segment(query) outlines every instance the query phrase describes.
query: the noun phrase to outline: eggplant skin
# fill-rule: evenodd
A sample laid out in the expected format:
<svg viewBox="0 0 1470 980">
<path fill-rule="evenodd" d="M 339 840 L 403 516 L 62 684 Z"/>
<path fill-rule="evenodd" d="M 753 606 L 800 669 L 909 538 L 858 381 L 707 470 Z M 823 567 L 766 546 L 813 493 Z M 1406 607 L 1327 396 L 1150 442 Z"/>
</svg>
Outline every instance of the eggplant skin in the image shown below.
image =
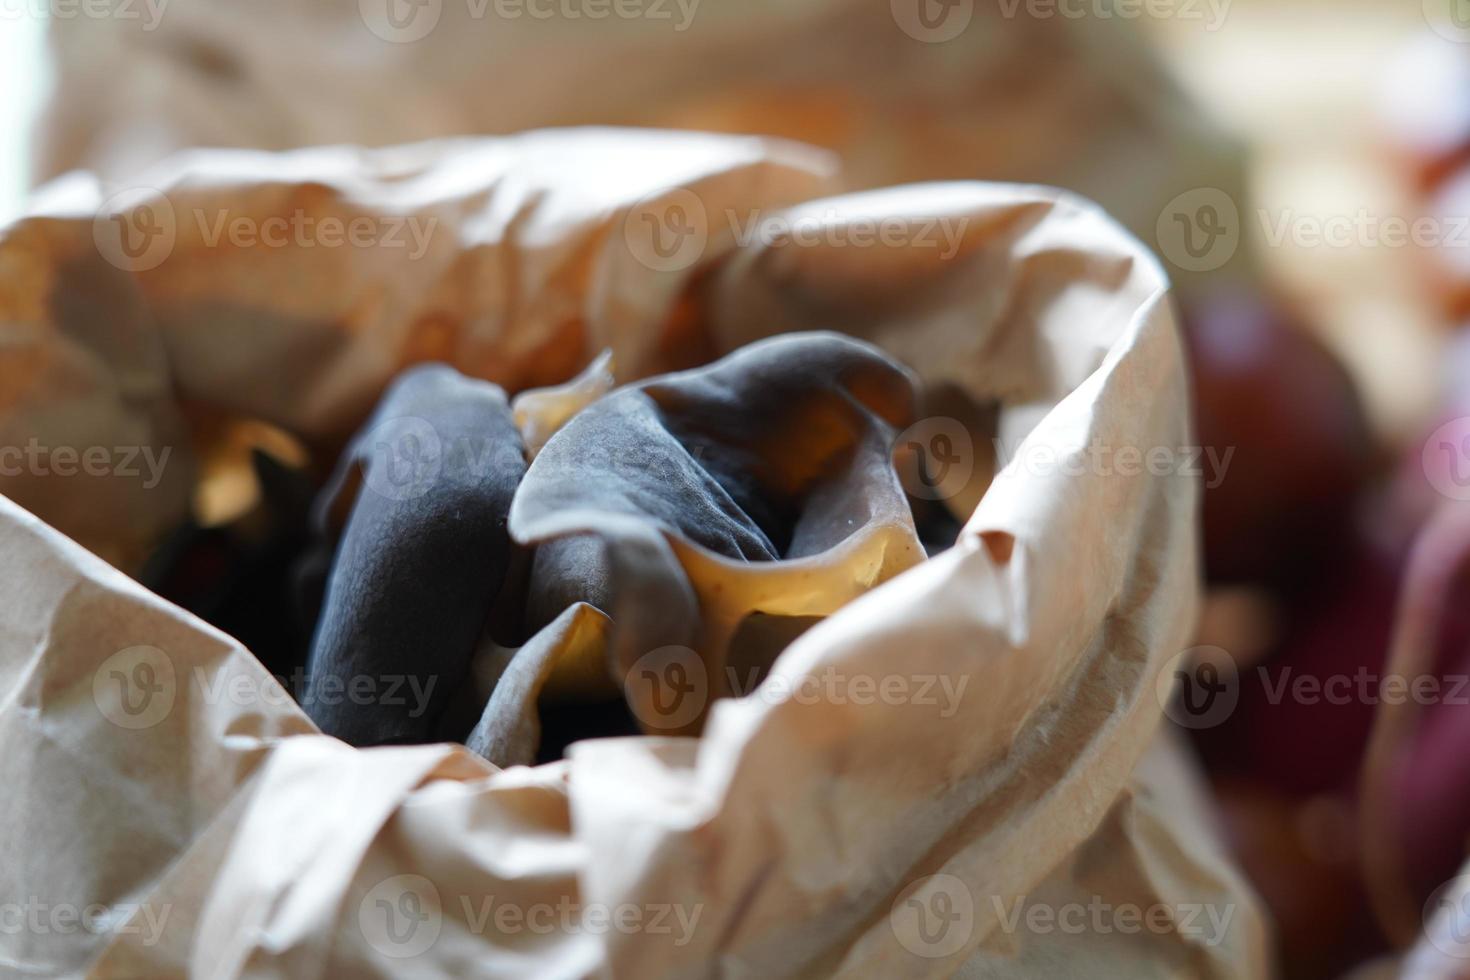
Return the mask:
<svg viewBox="0 0 1470 980">
<path fill-rule="evenodd" d="M 512 552 L 506 522 L 513 495 L 526 470 L 523 446 L 504 392 L 496 385 L 466 377 L 446 365 L 434 364 L 407 370 L 387 390 L 369 422 L 350 443 L 328 496 L 360 477 L 360 486 L 335 556 L 312 645 L 302 697 L 303 708 L 322 731 L 357 747 L 432 741 L 438 719 L 467 672 L 488 612 L 505 579 Z"/>
</svg>

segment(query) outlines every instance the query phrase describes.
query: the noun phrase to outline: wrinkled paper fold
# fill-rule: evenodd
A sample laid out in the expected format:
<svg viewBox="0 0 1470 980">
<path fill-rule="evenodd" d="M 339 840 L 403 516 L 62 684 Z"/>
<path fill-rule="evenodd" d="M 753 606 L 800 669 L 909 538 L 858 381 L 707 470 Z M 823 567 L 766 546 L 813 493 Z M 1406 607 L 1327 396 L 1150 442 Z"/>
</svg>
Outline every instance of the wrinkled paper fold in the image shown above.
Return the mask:
<svg viewBox="0 0 1470 980">
<path fill-rule="evenodd" d="M 77 174 L 47 188 L 0 240 L 0 444 L 170 447 L 175 454 L 154 487 L 117 476 L 0 477 L 0 771 L 7 786 L 0 900 L 109 908 L 108 929 L 0 932 L 0 961 L 30 972 L 107 976 L 807 975 L 1260 976 L 1266 972 L 1266 932 L 1253 898 L 1221 855 L 1178 749 L 1160 738 L 1159 671 L 1190 643 L 1197 590 L 1196 483 L 1186 472 L 1062 462 L 1189 446 L 1186 380 L 1164 273 L 1147 251 L 1090 203 L 1048 188 L 968 183 L 921 185 L 845 195 L 831 157 L 788 142 L 651 131 L 570 130 L 382 149 L 189 153 L 122 190 Z M 63 538 L 124 564 L 188 510 L 191 420 L 207 410 L 263 419 L 320 448 L 346 437 L 401 366 L 436 358 L 515 390 L 564 381 L 609 347 L 620 382 L 722 353 L 772 332 L 835 328 L 877 343 L 912 367 L 930 390 L 956 389 L 992 412 L 966 430 L 980 485 L 958 545 L 866 594 L 797 639 L 751 696 L 716 703 L 702 738 L 591 740 L 552 766 L 498 770 L 457 746 L 355 750 L 323 737 L 246 650 Z M 255 223 L 295 215 L 434 222 L 422 255 L 388 247 L 240 247 L 207 239 L 218 214 Z M 1016 924 L 1016 903 L 1228 908 L 1228 927 L 1068 931 Z M 173 242 L 155 265 L 116 248 L 141 206 L 172 211 Z M 678 262 L 647 250 L 639 228 L 695 213 L 703 242 Z M 854 232 L 883 219 L 909 233 L 858 247 Z M 920 916 L 944 912 L 940 938 Z"/>
</svg>

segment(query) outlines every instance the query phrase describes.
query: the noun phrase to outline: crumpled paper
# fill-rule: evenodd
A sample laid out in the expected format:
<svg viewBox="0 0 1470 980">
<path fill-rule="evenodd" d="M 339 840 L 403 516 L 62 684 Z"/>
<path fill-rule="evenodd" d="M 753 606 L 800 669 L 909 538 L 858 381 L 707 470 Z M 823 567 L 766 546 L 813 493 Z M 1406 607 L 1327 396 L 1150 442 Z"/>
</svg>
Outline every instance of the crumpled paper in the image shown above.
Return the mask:
<svg viewBox="0 0 1470 980">
<path fill-rule="evenodd" d="M 837 181 L 829 156 L 781 141 L 680 133 L 574 130 L 363 151 L 192 152 L 125 189 L 121 198 L 84 175 L 53 185 L 0 238 L 0 433 L 56 445 L 183 447 L 194 413 L 217 410 L 265 419 L 317 447 L 348 434 L 398 367 L 433 357 L 515 389 L 566 380 L 606 346 L 623 381 L 796 326 L 842 329 L 880 344 L 912 366 L 927 386 L 988 407 L 960 426 L 976 473 L 955 485 L 978 498 L 956 546 L 859 598 L 797 639 L 749 696 L 715 703 L 702 737 L 583 741 L 558 764 L 498 770 L 457 745 L 356 750 L 323 736 L 247 651 L 63 537 L 60 528 L 106 556 L 125 556 L 187 508 L 189 468 L 177 462 L 147 491 L 117 474 L 0 478 L 0 775 L 5 787 L 0 897 L 29 924 L 0 931 L 0 961 L 24 975 L 167 976 L 931 976 L 1256 977 L 1268 972 L 1266 928 L 1252 896 L 1222 856 L 1177 747 L 1158 737 L 1171 662 L 1191 638 L 1197 588 L 1196 481 L 1121 463 L 1126 454 L 1189 445 L 1186 381 L 1165 278 L 1154 258 L 1092 204 L 1053 189 L 968 183 L 915 186 L 823 199 Z M 258 228 L 270 218 L 436 219 L 421 255 L 391 246 L 252 245 L 206 240 L 218 211 Z M 162 223 L 176 233 L 161 259 L 136 236 Z"/>
<path fill-rule="evenodd" d="M 847 187 L 865 189 L 926 180 L 1044 181 L 1089 196 L 1151 245 L 1180 194 L 1213 187 L 1239 203 L 1247 198 L 1241 149 L 1176 84 L 1152 50 L 1143 5 L 1009 0 L 1003 3 L 921 0 L 383 0 L 255 0 L 247 8 L 219 0 L 138 0 L 118 16 L 54 18 L 50 27 L 58 84 L 40 129 L 38 172 L 47 178 L 79 166 L 122 179 L 178 149 L 200 145 L 275 149 L 339 142 L 376 146 L 465 134 L 505 134 L 535 127 L 604 124 L 779 135 L 831 149 L 844 161 Z M 1203 3 L 1175 15 L 1211 30 L 1220 11 Z M 1248 240 L 1228 269 L 1251 277 Z M 1185 289 L 1207 277 L 1174 269 Z"/>
</svg>

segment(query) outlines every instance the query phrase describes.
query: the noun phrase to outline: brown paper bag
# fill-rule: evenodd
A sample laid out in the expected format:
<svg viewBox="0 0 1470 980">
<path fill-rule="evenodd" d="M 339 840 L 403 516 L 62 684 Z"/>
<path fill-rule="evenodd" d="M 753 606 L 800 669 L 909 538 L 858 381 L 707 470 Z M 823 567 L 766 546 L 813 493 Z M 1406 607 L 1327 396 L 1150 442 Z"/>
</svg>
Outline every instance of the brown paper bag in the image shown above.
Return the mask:
<svg viewBox="0 0 1470 980">
<path fill-rule="evenodd" d="M 279 150 L 335 142 L 375 146 L 466 134 L 504 134 L 536 127 L 602 124 L 785 135 L 838 153 L 852 189 L 949 178 L 1045 182 L 1088 195 L 1152 246 L 1181 209 L 1198 207 L 1196 190 L 1213 187 L 1237 202 L 1247 199 L 1241 148 L 1181 91 L 1153 51 L 1139 4 L 1105 17 L 1086 4 L 915 0 L 382 0 L 254 0 L 248 9 L 222 0 L 136 0 L 125 16 L 55 18 L 50 27 L 58 84 L 41 129 L 37 171 L 48 178 L 78 166 L 124 180 L 171 152 L 194 146 L 237 146 Z M 1178 17 L 1211 30 L 1215 13 L 1203 3 Z M 1252 276 L 1245 240 L 1229 269 Z M 1184 288 L 1205 277 L 1175 267 Z"/>
<path fill-rule="evenodd" d="M 948 501 L 968 516 L 958 545 L 863 596 L 795 641 L 755 692 L 715 704 L 702 738 L 583 741 L 556 765 L 498 770 L 457 746 L 356 750 L 320 736 L 260 664 L 228 637 L 157 598 L 40 520 L 119 556 L 182 514 L 190 480 L 175 468 L 153 488 L 125 494 L 110 475 L 5 478 L 0 511 L 0 776 L 7 787 L 0 894 L 37 922 L 0 934 L 0 961 L 25 971 L 114 977 L 263 976 L 1259 976 L 1267 971 L 1265 930 L 1253 899 L 1219 854 L 1183 757 L 1157 738 L 1172 660 L 1190 640 L 1196 598 L 1195 481 L 1171 456 L 1190 442 L 1185 379 L 1165 279 L 1155 259 L 1093 205 L 1055 190 L 958 182 L 822 198 L 835 181 L 829 157 L 789 143 L 692 134 L 583 130 L 362 151 L 188 154 L 117 197 L 83 176 L 53 187 L 0 238 L 0 322 L 15 340 L 0 354 L 0 432 L 58 444 L 172 446 L 198 404 L 263 418 L 313 444 L 350 431 L 398 367 L 433 356 L 515 388 L 563 378 L 608 346 L 624 379 L 721 352 L 768 332 L 825 326 L 872 339 L 912 365 L 931 392 L 983 410 L 955 419 L 971 467 Z M 276 245 L 208 235 L 220 216 L 260 235 L 270 219 L 315 218 L 317 235 Z M 389 218 L 434 226 L 417 256 L 386 243 Z M 325 245 L 321 221 L 365 219 L 365 243 Z"/>
</svg>

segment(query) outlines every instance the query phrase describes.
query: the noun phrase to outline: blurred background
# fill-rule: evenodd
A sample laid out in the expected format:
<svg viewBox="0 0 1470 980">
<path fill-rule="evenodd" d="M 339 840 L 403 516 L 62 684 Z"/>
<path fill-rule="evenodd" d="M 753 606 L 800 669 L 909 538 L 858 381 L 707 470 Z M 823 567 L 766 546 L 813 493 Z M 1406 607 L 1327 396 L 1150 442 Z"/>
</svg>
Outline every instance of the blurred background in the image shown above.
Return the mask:
<svg viewBox="0 0 1470 980">
<path fill-rule="evenodd" d="M 17 213 L 31 179 L 30 143 L 24 136 L 38 113 L 43 95 L 49 87 L 45 54 L 45 19 L 38 17 L 14 17 L 6 20 L 0 28 L 0 91 L 7 92 L 7 98 L 0 100 L 0 131 L 9 135 L 0 142 L 0 221 Z"/>
<path fill-rule="evenodd" d="M 501 7 L 448 0 L 151 4 L 103 5 L 90 17 L 65 4 L 0 0 L 0 217 L 15 214 L 29 188 L 80 166 L 120 183 L 175 150 L 195 145 L 277 148 L 339 142 L 379 145 L 449 135 L 589 123 L 668 126 L 781 135 L 834 150 L 852 188 L 950 177 L 1061 184 L 1098 200 L 1154 248 L 1175 280 L 1195 378 L 1198 437 L 1217 465 L 1205 467 L 1206 598 L 1190 680 L 1228 691 L 1230 711 L 1170 711 L 1194 744 L 1217 798 L 1220 830 L 1273 915 L 1284 977 L 1395 975 L 1408 949 L 1432 976 L 1470 975 L 1462 868 L 1470 834 L 1470 585 L 1458 573 L 1470 532 L 1470 345 L 1458 328 L 1470 313 L 1470 4 L 1459 0 L 954 0 L 685 1 L 629 17 L 589 18 L 577 4 Z M 1388 678 L 1434 681 L 1405 695 Z"/>
</svg>

